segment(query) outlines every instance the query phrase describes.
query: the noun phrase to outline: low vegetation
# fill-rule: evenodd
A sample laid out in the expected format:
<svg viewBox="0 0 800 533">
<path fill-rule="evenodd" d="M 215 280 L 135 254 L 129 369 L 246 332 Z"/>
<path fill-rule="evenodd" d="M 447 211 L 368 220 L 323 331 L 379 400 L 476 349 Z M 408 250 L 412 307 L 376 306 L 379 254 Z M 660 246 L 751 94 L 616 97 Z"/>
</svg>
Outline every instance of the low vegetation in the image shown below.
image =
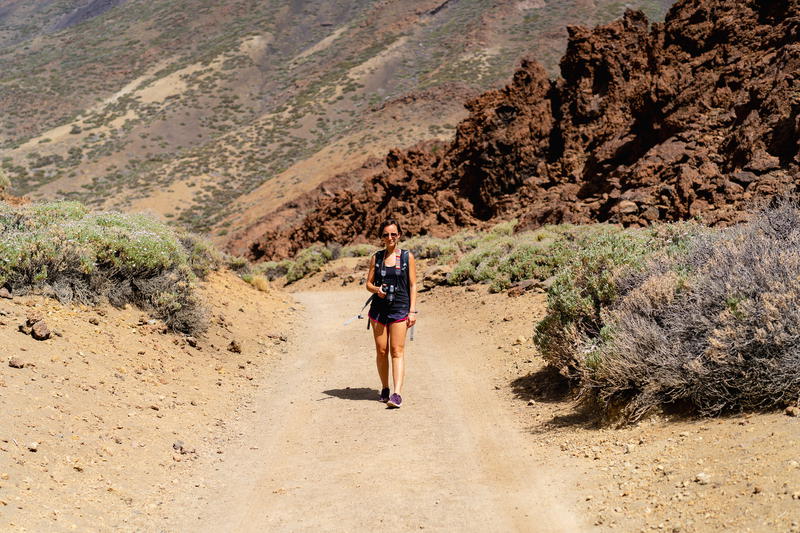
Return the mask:
<svg viewBox="0 0 800 533">
<path fill-rule="evenodd" d="M 0 202 L 0 285 L 19 293 L 35 290 L 51 295 L 62 301 L 94 303 L 104 299 L 117 306 L 132 303 L 163 319 L 168 326 L 178 331 L 193 332 L 204 328 L 203 310 L 194 292 L 194 281 L 221 266 L 222 256 L 208 242 L 194 235 L 181 234 L 148 216 L 113 212 L 95 213 L 75 201 L 37 204 L 14 207 Z"/>
<path fill-rule="evenodd" d="M 9 186 L 10 188 L 11 183 L 9 179 L 6 175 L 4 171 L 0 168 L 0 193 L 4 192 Z"/>
<path fill-rule="evenodd" d="M 255 285 L 252 281 L 260 277 L 270 281 L 283 277 L 287 284 L 295 282 L 320 271 L 325 264 L 341 257 L 360 257 L 368 255 L 374 251 L 375 247 L 362 244 L 347 246 L 332 243 L 326 245 L 316 244 L 301 251 L 292 259 L 287 259 L 280 261 L 269 261 L 253 265 L 243 269 L 242 277 L 247 282 Z"/>
<path fill-rule="evenodd" d="M 613 420 L 636 421 L 655 408 L 672 406 L 705 415 L 780 407 L 800 401 L 800 312 L 795 302 L 800 301 L 800 208 L 788 201 L 762 212 L 749 223 L 725 229 L 710 228 L 694 222 L 658 224 L 645 228 L 625 228 L 599 224 L 586 226 L 558 225 L 514 234 L 515 221 L 503 223 L 486 232 L 464 231 L 448 238 L 414 237 L 401 244 L 429 263 L 448 266 L 447 284 L 487 283 L 492 291 L 501 291 L 523 280 L 537 280 L 547 288 L 547 314 L 535 327 L 534 342 L 547 363 L 571 380 L 580 399 Z M 257 265 L 253 272 L 271 279 L 282 276 L 291 282 L 320 270 L 325 263 L 342 255 L 368 255 L 375 247 L 314 246 L 301 252 L 295 259 Z"/>
<path fill-rule="evenodd" d="M 627 235 L 615 246 L 601 245 L 585 249 L 564 267 L 549 293 L 547 317 L 537 326 L 536 342 L 546 360 L 574 379 L 582 398 L 600 408 L 607 415 L 634 422 L 656 407 L 671 406 L 686 408 L 704 415 L 780 407 L 800 400 L 800 314 L 796 305 L 800 292 L 800 209 L 788 202 L 761 213 L 749 223 L 726 229 L 711 230 L 693 226 L 663 226 L 655 231 L 655 240 L 642 247 L 640 238 Z"/>
</svg>

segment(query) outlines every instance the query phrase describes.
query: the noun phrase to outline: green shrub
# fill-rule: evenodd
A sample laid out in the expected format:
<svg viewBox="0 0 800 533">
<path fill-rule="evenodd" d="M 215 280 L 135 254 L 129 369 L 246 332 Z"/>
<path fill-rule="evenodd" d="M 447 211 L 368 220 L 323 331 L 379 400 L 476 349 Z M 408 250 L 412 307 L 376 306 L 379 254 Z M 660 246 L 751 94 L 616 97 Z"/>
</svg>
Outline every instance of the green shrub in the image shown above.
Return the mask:
<svg viewBox="0 0 800 533">
<path fill-rule="evenodd" d="M 105 297 L 116 306 L 130 302 L 151 311 L 177 331 L 195 331 L 203 327 L 200 306 L 193 294 L 194 270 L 201 276 L 218 267 L 220 255 L 205 241 L 195 236 L 185 235 L 179 238 L 171 228 L 147 216 L 112 212 L 92 213 L 83 205 L 72 201 L 14 207 L 0 202 L 0 285 L 6 285 L 19 292 L 38 287 L 64 301 L 76 300 L 93 304 Z"/>
<path fill-rule="evenodd" d="M 251 275 L 264 275 L 268 280 L 272 281 L 276 279 L 287 275 L 292 261 L 287 259 L 277 262 L 271 261 L 255 264 L 251 269 Z"/>
<path fill-rule="evenodd" d="M 376 251 L 376 247 L 372 245 L 366 244 L 354 244 L 342 248 L 341 253 L 342 257 L 364 257 L 369 256 Z"/>
<path fill-rule="evenodd" d="M 180 237 L 181 243 L 188 254 L 188 263 L 194 274 L 203 280 L 213 271 L 219 270 L 225 261 L 222 253 L 207 238 L 191 233 L 183 233 Z"/>
<path fill-rule="evenodd" d="M 570 237 L 555 241 L 549 249 L 553 269 L 559 269 L 549 290 L 547 316 L 537 325 L 534 339 L 545 360 L 568 376 L 576 376 L 586 363 L 585 357 L 603 329 L 603 314 L 619 297 L 618 276 L 624 272 L 636 271 L 644 266 L 648 257 L 660 252 L 674 254 L 686 249 L 686 242 L 700 231 L 700 226 L 685 223 L 673 225 L 661 225 L 643 229 L 621 229 L 613 226 L 599 225 L 586 227 L 584 232 L 573 226 L 567 233 Z"/>
<path fill-rule="evenodd" d="M 666 404 L 688 405 L 706 416 L 727 412 L 770 408 L 800 401 L 800 271 L 800 208 L 785 202 L 760 214 L 750 223 L 697 236 L 677 253 L 665 254 L 648 262 L 643 269 L 622 274 L 617 284 L 620 297 L 604 316 L 605 326 L 591 351 L 591 363 L 581 367 L 581 385 L 587 397 L 593 397 L 607 410 L 623 406 L 622 414 L 629 420 L 637 420 L 654 407 Z"/>
<path fill-rule="evenodd" d="M 288 265 L 286 277 L 288 283 L 292 283 L 312 274 L 320 271 L 323 265 L 333 259 L 333 252 L 327 247 L 320 245 L 315 245 L 301 251 Z"/>
<path fill-rule="evenodd" d="M 226 256 L 226 264 L 228 268 L 235 272 L 247 272 L 250 267 L 250 263 L 246 257 L 240 256 Z"/>
<path fill-rule="evenodd" d="M 410 250 L 417 259 L 433 259 L 439 264 L 446 264 L 451 262 L 461 255 L 464 251 L 471 248 L 467 242 L 476 240 L 473 233 L 462 232 L 447 238 L 439 238 L 428 236 L 419 236 L 408 239 L 402 243 L 403 247 Z"/>
<path fill-rule="evenodd" d="M 459 284 L 467 282 L 474 282 L 491 281 L 497 276 L 497 268 L 502 260 L 514 247 L 514 237 L 498 234 L 488 238 L 483 238 L 476 248 L 464 256 L 453 269 L 448 280 L 452 284 Z"/>
</svg>

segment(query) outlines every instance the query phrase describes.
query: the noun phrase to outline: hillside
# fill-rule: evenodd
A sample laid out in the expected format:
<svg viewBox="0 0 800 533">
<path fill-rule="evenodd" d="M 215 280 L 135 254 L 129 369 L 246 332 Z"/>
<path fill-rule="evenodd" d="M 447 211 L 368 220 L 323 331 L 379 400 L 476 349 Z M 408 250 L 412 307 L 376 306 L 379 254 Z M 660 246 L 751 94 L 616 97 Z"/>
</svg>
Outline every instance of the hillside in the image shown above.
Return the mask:
<svg viewBox="0 0 800 533">
<path fill-rule="evenodd" d="M 621 20 L 593 29 L 571 26 L 568 48 L 560 63 L 561 77 L 551 80 L 545 67 L 534 59 L 525 60 L 506 88 L 490 91 L 468 102 L 469 116 L 458 125 L 454 141 L 389 151 L 385 166 L 357 186 L 331 195 L 318 195 L 312 211 L 295 224 L 275 224 L 248 247 L 252 257 L 284 257 L 315 241 L 348 243 L 368 238 L 379 219 L 391 212 L 414 233 L 448 234 L 464 226 L 480 226 L 498 219 L 519 217 L 524 228 L 546 223 L 607 221 L 633 225 L 698 217 L 712 224 L 728 224 L 741 220 L 757 200 L 793 191 L 800 171 L 798 109 L 800 54 L 797 47 L 800 6 L 797 2 L 766 3 L 755 0 L 681 0 L 670 10 L 664 23 L 649 24 L 643 12 L 629 11 Z M 237 250 L 248 250 L 244 241 Z"/>
<path fill-rule="evenodd" d="M 371 156 L 381 156 L 394 146 L 406 146 L 422 138 L 450 139 L 456 123 L 465 117 L 462 101 L 506 80 L 522 53 L 533 53 L 554 74 L 566 41 L 567 24 L 606 22 L 623 13 L 623 3 L 605 0 L 519 1 L 451 0 L 361 0 L 354 2 L 226 0 L 137 1 L 97 0 L 46 2 L 4 0 L 0 4 L 0 136 L 3 164 L 13 181 L 13 192 L 37 198 L 71 198 L 102 208 L 148 209 L 196 230 L 214 230 L 219 241 L 333 175 L 358 168 Z M 643 0 L 630 3 L 657 19 L 663 16 L 669 0 Z"/>
</svg>

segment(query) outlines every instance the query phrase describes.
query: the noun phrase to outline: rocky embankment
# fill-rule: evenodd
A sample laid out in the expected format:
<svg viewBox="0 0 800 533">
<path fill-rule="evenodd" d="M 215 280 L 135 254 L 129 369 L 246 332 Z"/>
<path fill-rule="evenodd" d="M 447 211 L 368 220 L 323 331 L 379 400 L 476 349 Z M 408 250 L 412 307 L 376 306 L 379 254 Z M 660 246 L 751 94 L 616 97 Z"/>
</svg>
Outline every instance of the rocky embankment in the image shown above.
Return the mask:
<svg viewBox="0 0 800 533">
<path fill-rule="evenodd" d="M 794 190 L 799 169 L 798 142 L 800 99 L 800 4 L 792 0 L 681 0 L 671 9 L 664 23 L 650 25 L 642 13 L 630 10 L 621 20 L 593 29 L 571 26 L 568 48 L 561 62 L 561 77 L 553 81 L 533 58 L 524 60 L 509 85 L 467 102 L 469 116 L 459 124 L 455 138 L 448 144 L 421 144 L 407 150 L 392 150 L 386 157 L 386 167 L 366 179 L 361 186 L 326 195 L 321 192 L 314 208 L 299 222 L 265 232 L 248 250 L 253 258 L 286 256 L 315 241 L 351 242 L 369 236 L 378 221 L 391 213 L 415 233 L 449 234 L 462 227 L 479 226 L 501 218 L 520 217 L 524 228 L 546 223 L 607 221 L 633 225 L 698 217 L 712 224 L 729 224 L 741 220 L 757 200 Z"/>
</svg>

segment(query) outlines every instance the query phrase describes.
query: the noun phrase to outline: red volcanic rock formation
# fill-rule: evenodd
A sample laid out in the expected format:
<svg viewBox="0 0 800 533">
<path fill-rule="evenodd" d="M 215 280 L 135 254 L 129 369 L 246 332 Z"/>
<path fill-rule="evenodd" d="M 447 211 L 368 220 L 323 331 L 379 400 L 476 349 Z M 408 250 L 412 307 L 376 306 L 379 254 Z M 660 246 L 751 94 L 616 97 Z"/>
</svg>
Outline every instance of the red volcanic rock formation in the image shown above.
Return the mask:
<svg viewBox="0 0 800 533">
<path fill-rule="evenodd" d="M 481 95 L 465 104 L 471 113 L 458 127 L 454 140 L 449 145 L 433 144 L 389 152 L 385 169 L 369 178 L 360 190 L 346 190 L 318 199 L 315 208 L 293 227 L 268 232 L 250 247 L 253 258 L 283 256 L 316 241 L 351 242 L 373 234 L 378 221 L 392 214 L 413 233 L 447 234 L 465 226 L 478 226 L 515 215 L 528 227 L 545 223 L 610 221 L 633 225 L 698 216 L 713 225 L 738 222 L 755 199 L 795 191 L 800 168 L 798 153 L 800 97 L 800 0 L 681 0 L 671 9 L 664 23 L 649 25 L 643 13 L 629 11 L 622 19 L 593 30 L 571 26 L 567 51 L 561 62 L 561 78 L 550 81 L 540 64 L 525 59 L 507 87 Z"/>
</svg>

